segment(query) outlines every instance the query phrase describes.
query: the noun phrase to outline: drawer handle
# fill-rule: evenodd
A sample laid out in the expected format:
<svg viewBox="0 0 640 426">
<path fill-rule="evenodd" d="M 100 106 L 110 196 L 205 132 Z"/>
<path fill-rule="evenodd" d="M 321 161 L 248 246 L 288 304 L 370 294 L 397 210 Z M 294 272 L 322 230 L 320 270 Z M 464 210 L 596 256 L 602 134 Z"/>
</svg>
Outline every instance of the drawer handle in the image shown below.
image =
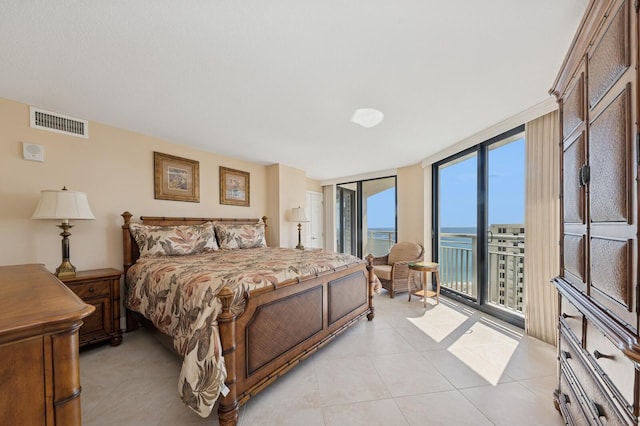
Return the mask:
<svg viewBox="0 0 640 426">
<path fill-rule="evenodd" d="M 615 357 L 616 356 L 610 355 L 608 355 L 600 353 L 598 350 L 594 350 L 593 354 L 596 359 L 604 358 L 609 359 L 614 359 Z"/>
<path fill-rule="evenodd" d="M 601 405 L 595 402 L 596 401 L 591 401 L 591 404 L 598 418 L 602 418 L 606 419 L 606 416 L 604 411 Z"/>
<path fill-rule="evenodd" d="M 566 319 L 569 318 L 578 318 L 574 315 L 569 315 L 566 313 L 562 313 L 562 317 Z"/>
<path fill-rule="evenodd" d="M 94 292 L 94 288 L 93 287 L 89 287 L 89 290 L 87 290 L 91 293 L 93 293 Z"/>
</svg>

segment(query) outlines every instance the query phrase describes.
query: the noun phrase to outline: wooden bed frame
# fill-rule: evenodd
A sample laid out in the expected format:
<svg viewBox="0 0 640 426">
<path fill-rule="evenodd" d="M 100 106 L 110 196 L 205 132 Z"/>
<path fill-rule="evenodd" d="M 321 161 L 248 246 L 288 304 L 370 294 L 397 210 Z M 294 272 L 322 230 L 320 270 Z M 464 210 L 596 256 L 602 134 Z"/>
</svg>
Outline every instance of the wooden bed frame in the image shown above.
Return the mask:
<svg viewBox="0 0 640 426">
<path fill-rule="evenodd" d="M 225 286 L 218 294 L 224 308 L 218 318 L 219 330 L 227 373 L 225 384 L 229 390 L 226 396 L 220 396 L 218 413 L 220 425 L 237 425 L 239 407 L 275 380 L 365 316 L 371 321 L 374 317 L 373 290 L 374 274 L 370 254 L 366 262 L 299 279 L 285 281 L 276 285 L 247 292 L 245 310 L 235 316 L 231 311 L 233 292 Z M 141 222 L 147 225 L 167 226 L 200 224 L 209 221 L 221 223 L 256 224 L 260 219 L 149 217 L 140 217 Z M 123 212 L 123 244 L 125 287 L 127 292 L 126 272 L 139 256 L 138 248 L 130 233 L 131 213 Z M 126 309 L 127 332 L 137 329 L 140 318 L 137 314 Z M 297 312 L 295 319 L 290 317 L 291 312 Z"/>
</svg>

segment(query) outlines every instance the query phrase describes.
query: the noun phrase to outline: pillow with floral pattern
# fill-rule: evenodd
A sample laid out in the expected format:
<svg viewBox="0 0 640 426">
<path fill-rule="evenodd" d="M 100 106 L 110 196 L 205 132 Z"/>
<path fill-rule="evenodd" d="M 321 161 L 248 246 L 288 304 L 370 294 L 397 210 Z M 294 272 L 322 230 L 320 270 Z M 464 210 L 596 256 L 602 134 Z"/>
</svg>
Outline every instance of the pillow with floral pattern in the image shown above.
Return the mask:
<svg viewBox="0 0 640 426">
<path fill-rule="evenodd" d="M 224 224 L 216 223 L 214 227 L 220 249 L 242 249 L 263 247 L 267 247 L 265 235 L 265 228 L 264 224 Z"/>
<path fill-rule="evenodd" d="M 210 252 L 218 249 L 212 221 L 207 223 L 196 225 L 158 226 L 145 225 L 134 223 L 130 224 L 130 231 L 139 249 L 140 257 L 151 256 L 179 256 Z"/>
</svg>

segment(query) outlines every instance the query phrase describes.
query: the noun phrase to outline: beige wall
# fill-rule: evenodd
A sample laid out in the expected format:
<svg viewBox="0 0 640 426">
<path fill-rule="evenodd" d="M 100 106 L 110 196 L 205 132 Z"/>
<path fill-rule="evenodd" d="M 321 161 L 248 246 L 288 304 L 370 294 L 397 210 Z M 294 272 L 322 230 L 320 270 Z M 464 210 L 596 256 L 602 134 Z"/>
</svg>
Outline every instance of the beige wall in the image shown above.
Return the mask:
<svg viewBox="0 0 640 426">
<path fill-rule="evenodd" d="M 248 217 L 275 216 L 273 222 L 280 222 L 282 214 L 267 209 L 267 185 L 267 167 L 198 150 L 174 143 L 93 122 L 89 124 L 89 138 L 85 139 L 29 128 L 29 106 L 0 98 L 0 231 L 4 239 L 0 252 L 0 265 L 31 263 L 44 263 L 49 270 L 54 270 L 61 262 L 61 238 L 55 220 L 31 220 L 42 189 L 59 189 L 65 186 L 69 189 L 86 192 L 97 220 L 72 221 L 71 238 L 71 261 L 79 269 L 110 267 L 122 268 L 121 227 L 121 213 L 127 209 L 136 217 L 143 215 L 224 217 Z M 154 200 L 153 151 L 199 160 L 200 174 L 200 203 Z M 220 165 L 250 172 L 250 207 L 219 205 L 219 170 Z M 44 163 L 22 160 L 22 140 L 44 146 Z M 300 202 L 304 203 L 306 177 L 301 179 Z"/>
<path fill-rule="evenodd" d="M 268 203 L 268 210 L 271 215 L 269 222 L 269 232 L 271 245 L 276 246 L 294 248 L 297 244 L 298 235 L 297 232 L 297 224 L 289 221 L 291 209 L 298 206 L 303 207 L 306 205 L 306 193 L 308 182 L 305 172 L 295 168 L 280 164 L 276 164 L 267 167 L 267 177 L 268 185 L 267 190 L 269 194 L 277 194 L 277 196 L 270 196 Z"/>
<path fill-rule="evenodd" d="M 306 190 L 308 191 L 312 191 L 321 193 L 323 190 L 322 186 L 320 182 L 320 181 L 308 178 L 307 179 Z"/>
<path fill-rule="evenodd" d="M 420 164 L 402 168 L 397 170 L 397 187 L 398 209 L 397 213 L 398 221 L 398 241 L 407 241 L 416 242 L 424 245 L 425 237 L 425 212 L 430 211 L 430 199 L 427 206 L 425 200 L 425 191 L 424 170 Z"/>
<path fill-rule="evenodd" d="M 280 168 L 278 164 L 267 166 L 266 171 L 267 193 L 270 194 L 267 204 L 268 226 L 267 239 L 267 243 L 269 246 L 276 247 L 280 246 L 280 222 L 279 218 L 280 214 L 279 210 L 280 208 L 279 184 L 280 174 Z"/>
</svg>

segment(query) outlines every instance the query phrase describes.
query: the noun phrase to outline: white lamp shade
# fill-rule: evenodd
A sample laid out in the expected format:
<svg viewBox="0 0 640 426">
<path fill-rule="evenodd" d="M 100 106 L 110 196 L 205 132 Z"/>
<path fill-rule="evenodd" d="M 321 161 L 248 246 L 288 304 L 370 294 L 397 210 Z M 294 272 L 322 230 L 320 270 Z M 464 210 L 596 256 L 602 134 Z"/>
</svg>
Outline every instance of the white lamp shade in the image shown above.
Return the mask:
<svg viewBox="0 0 640 426">
<path fill-rule="evenodd" d="M 96 219 L 91 210 L 86 193 L 64 189 L 62 190 L 42 190 L 38 205 L 31 219 Z"/>
<path fill-rule="evenodd" d="M 301 207 L 297 207 L 299 208 L 292 208 L 292 211 L 290 221 L 295 222 L 308 222 L 308 220 L 306 216 L 305 209 Z"/>
</svg>

